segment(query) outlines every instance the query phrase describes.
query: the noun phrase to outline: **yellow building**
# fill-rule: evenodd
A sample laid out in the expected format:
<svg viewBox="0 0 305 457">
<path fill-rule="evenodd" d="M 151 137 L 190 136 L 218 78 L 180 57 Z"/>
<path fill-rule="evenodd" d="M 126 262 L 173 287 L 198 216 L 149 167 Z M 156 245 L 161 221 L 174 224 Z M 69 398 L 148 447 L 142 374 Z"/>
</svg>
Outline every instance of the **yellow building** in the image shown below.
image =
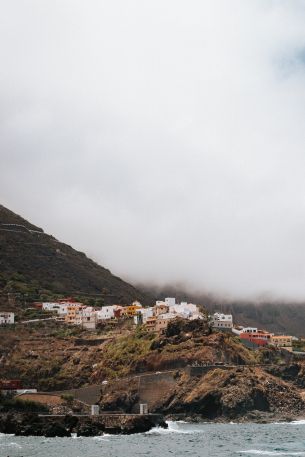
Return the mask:
<svg viewBox="0 0 305 457">
<path fill-rule="evenodd" d="M 282 335 L 273 335 L 271 338 L 270 344 L 272 344 L 276 347 L 280 348 L 284 348 L 287 350 L 292 351 L 292 336 Z"/>
<path fill-rule="evenodd" d="M 129 305 L 123 308 L 121 315 L 123 316 L 130 317 L 134 317 L 137 313 L 138 310 L 142 309 L 142 305 L 138 302 L 136 301 Z"/>
</svg>

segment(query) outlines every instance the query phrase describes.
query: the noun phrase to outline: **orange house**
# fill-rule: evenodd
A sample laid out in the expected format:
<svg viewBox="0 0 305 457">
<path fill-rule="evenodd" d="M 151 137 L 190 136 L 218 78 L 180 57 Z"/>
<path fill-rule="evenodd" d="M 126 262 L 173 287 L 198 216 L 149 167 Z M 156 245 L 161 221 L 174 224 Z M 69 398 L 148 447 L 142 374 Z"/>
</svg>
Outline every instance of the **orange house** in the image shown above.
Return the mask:
<svg viewBox="0 0 305 457">
<path fill-rule="evenodd" d="M 82 308 L 84 308 L 84 305 L 80 305 L 78 306 L 72 305 L 74 306 L 68 306 L 67 309 L 67 313 L 65 316 L 65 322 L 68 324 L 75 324 L 76 320 L 76 315 L 77 317 L 78 311 Z"/>
<path fill-rule="evenodd" d="M 127 306 L 123 308 L 121 315 L 125 315 L 127 317 L 132 317 L 136 315 L 138 310 L 142 309 L 142 305 L 138 302 L 133 302 L 132 304 Z"/>
</svg>

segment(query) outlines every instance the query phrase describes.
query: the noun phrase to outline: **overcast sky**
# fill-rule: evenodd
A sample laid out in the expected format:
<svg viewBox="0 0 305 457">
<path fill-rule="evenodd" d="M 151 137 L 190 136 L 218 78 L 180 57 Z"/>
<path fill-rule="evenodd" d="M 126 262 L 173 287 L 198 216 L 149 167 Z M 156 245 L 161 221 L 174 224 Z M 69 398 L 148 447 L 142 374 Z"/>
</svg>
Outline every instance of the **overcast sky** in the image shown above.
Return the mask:
<svg viewBox="0 0 305 457">
<path fill-rule="evenodd" d="M 305 1 L 298 0 L 0 0 L 0 197 L 3 204 L 111 269 L 114 273 L 132 281 L 183 282 L 197 289 L 240 296 L 271 294 L 281 297 L 305 298 Z"/>
</svg>

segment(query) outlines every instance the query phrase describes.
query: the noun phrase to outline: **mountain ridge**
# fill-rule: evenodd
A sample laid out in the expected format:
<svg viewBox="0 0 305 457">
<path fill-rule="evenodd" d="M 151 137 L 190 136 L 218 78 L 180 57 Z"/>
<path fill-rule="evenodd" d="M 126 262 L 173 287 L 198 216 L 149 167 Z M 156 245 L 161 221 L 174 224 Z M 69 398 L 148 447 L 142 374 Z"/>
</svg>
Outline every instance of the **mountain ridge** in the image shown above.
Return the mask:
<svg viewBox="0 0 305 457">
<path fill-rule="evenodd" d="M 137 299 L 147 304 L 151 299 L 146 294 L 138 290 L 133 286 L 112 273 L 109 269 L 99 265 L 83 253 L 74 249 L 70 246 L 57 240 L 54 236 L 48 234 L 38 227 L 2 205 L 0 205 L 0 268 L 1 274 L 0 287 L 6 291 L 13 290 L 15 285 L 18 290 L 26 287 L 21 284 L 29 284 L 29 291 L 35 288 L 38 295 L 40 291 L 49 291 L 55 294 L 77 294 L 81 293 L 103 296 L 105 304 L 109 302 L 126 303 Z"/>
<path fill-rule="evenodd" d="M 305 320 L 305 303 L 266 300 L 259 302 L 248 300 L 236 300 L 219 297 L 208 294 L 195 293 L 182 287 L 168 286 L 163 287 L 139 285 L 135 287 L 112 273 L 109 269 L 99 265 L 84 254 L 61 242 L 38 227 L 12 211 L 0 204 L 0 304 L 7 305 L 7 294 L 15 292 L 38 298 L 42 295 L 49 296 L 53 294 L 89 297 L 93 296 L 100 300 L 100 304 L 127 303 L 137 299 L 145 305 L 151 304 L 155 299 L 162 299 L 166 296 L 174 296 L 180 300 L 185 300 L 204 305 L 209 311 L 213 312 L 217 310 L 233 314 L 234 322 L 241 325 L 263 328 L 272 332 L 289 333 L 298 337 L 305 336 L 304 324 Z"/>
</svg>

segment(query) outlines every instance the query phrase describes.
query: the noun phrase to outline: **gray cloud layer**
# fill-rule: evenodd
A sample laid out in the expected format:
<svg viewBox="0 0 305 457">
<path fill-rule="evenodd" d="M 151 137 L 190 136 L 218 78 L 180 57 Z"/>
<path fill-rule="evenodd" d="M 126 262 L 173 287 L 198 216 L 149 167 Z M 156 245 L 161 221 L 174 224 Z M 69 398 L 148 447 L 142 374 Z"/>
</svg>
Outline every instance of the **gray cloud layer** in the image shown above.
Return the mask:
<svg viewBox="0 0 305 457">
<path fill-rule="evenodd" d="M 305 6 L 303 0 L 153 0 L 92 0 L 88 2 L 77 0 L 12 0 L 1 2 L 0 49 L 0 152 L 1 156 L 0 189 L 2 202 L 65 241 L 84 251 L 119 275 L 135 281 L 183 281 L 196 288 L 241 296 L 271 293 L 278 296 L 304 298 L 305 294 L 305 26 Z"/>
</svg>

